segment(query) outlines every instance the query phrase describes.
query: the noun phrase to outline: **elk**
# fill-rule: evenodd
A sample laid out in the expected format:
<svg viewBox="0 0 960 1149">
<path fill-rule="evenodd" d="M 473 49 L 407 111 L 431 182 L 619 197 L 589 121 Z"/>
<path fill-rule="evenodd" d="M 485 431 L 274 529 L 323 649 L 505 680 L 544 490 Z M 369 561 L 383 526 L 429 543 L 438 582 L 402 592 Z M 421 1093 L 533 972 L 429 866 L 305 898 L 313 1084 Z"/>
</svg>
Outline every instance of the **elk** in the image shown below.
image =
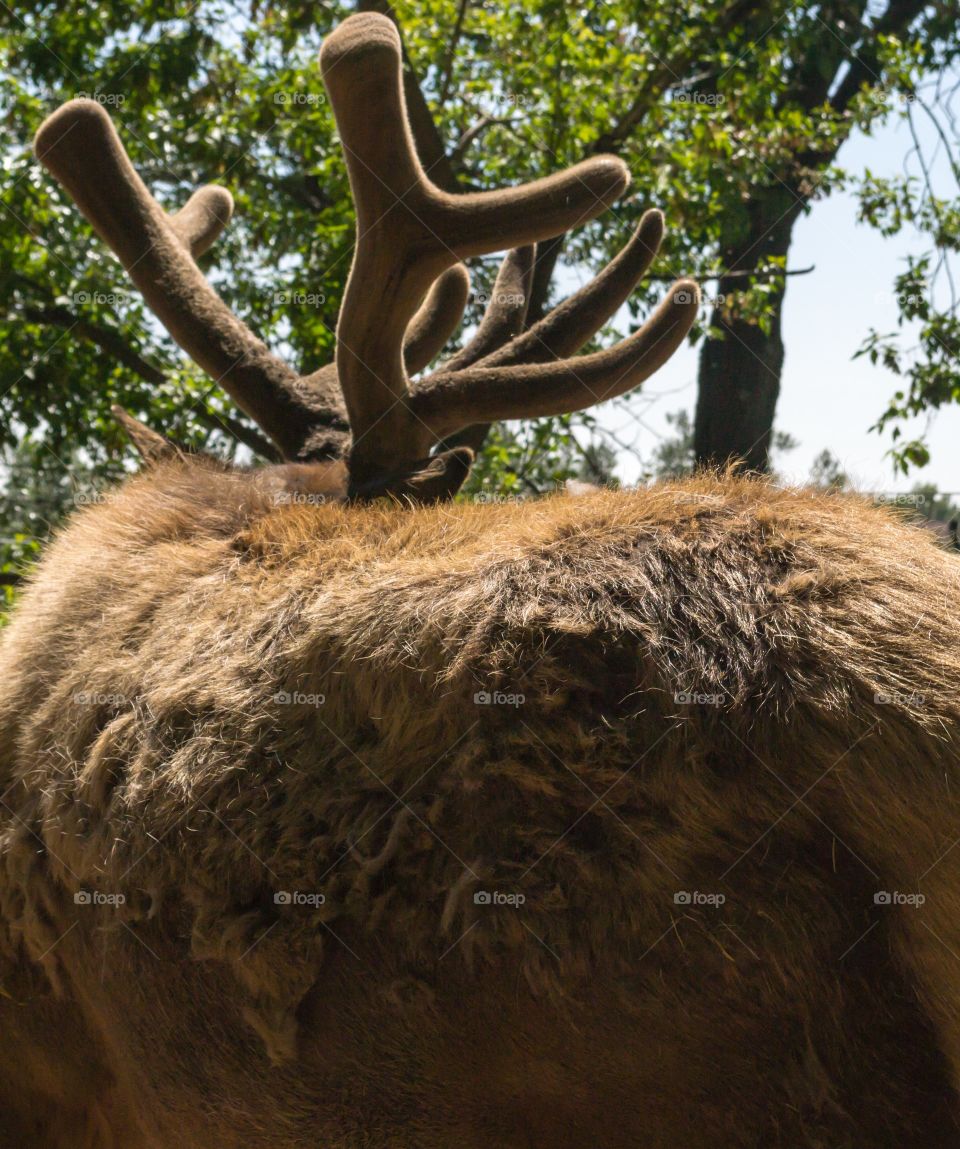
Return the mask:
<svg viewBox="0 0 960 1149">
<path fill-rule="evenodd" d="M 519 189 L 453 197 L 435 189 L 418 162 L 404 111 L 397 31 L 385 16 L 352 15 L 324 41 L 321 60 L 357 204 L 357 242 L 331 366 L 297 376 L 229 313 L 195 265 L 230 216 L 228 193 L 206 187 L 170 216 L 151 198 L 98 105 L 71 101 L 40 127 L 35 150 L 115 253 L 172 336 L 270 437 L 282 462 L 246 471 L 186 453 L 122 414 L 147 463 L 104 501 L 79 511 L 49 547 L 4 634 L 0 716 L 0 1142 L 25 1149 L 355 1149 L 560 1149 L 956 1146 L 960 1027 L 960 862 L 956 747 L 960 658 L 956 562 L 923 533 L 863 497 L 789 489 L 734 473 L 501 506 L 451 502 L 490 420 L 578 409 L 636 386 L 678 347 L 697 312 L 696 286 L 681 280 L 637 333 L 606 351 L 574 356 L 627 296 L 655 255 L 663 221 L 653 212 L 600 276 L 536 324 L 525 326 L 525 297 L 537 242 L 598 214 L 625 190 L 625 167 L 605 156 Z M 448 340 L 466 299 L 465 257 L 510 248 L 477 335 L 433 373 L 421 375 Z"/>
</svg>

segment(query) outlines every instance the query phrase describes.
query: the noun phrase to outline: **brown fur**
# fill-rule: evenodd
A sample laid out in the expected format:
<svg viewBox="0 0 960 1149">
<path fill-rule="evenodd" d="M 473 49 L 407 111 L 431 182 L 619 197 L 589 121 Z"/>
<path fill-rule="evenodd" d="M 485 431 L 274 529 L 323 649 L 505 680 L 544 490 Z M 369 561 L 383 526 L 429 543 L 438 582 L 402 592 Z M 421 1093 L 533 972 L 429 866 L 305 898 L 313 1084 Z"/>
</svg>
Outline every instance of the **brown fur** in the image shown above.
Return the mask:
<svg viewBox="0 0 960 1149">
<path fill-rule="evenodd" d="M 40 1146 L 331 1147 L 793 1147 L 956 1146 L 954 1086 L 960 1065 L 960 828 L 957 799 L 958 566 L 924 534 L 863 499 L 708 477 L 653 488 L 513 505 L 410 508 L 277 500 L 269 479 L 190 460 L 166 463 L 78 515 L 50 548 L 2 641 L 6 672 L 0 692 L 0 1026 L 19 1037 L 3 1055 L 9 1145 Z M 926 895 L 924 906 L 874 904 L 881 890 Z M 480 690 L 525 695 L 521 706 L 475 705 Z M 125 895 L 124 905 L 75 905 L 78 890 Z M 52 1085 L 25 1088 L 38 1062 L 61 1088 L 50 1123 Z M 322 905 L 276 904 L 277 891 L 324 894 Z M 724 894 L 723 906 L 676 902 L 680 890 Z M 479 890 L 524 895 L 523 905 L 477 904 Z M 65 1112 L 86 1113 L 88 1141 L 64 1131 Z"/>
</svg>

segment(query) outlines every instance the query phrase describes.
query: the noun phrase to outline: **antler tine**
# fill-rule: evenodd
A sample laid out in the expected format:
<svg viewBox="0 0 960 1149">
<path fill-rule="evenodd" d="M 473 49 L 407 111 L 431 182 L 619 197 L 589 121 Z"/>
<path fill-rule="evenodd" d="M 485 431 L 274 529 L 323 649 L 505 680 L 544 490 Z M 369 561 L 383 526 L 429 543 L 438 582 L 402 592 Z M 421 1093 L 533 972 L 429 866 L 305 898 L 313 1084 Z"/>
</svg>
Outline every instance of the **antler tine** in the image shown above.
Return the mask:
<svg viewBox="0 0 960 1149">
<path fill-rule="evenodd" d="M 626 300 L 655 257 L 662 239 L 664 226 L 662 213 L 655 209 L 645 213 L 629 242 L 593 280 L 549 312 L 543 319 L 517 338 L 495 344 L 487 355 L 470 357 L 463 352 L 443 365 L 441 375 L 472 365 L 486 370 L 567 358 L 578 350 Z M 660 365 L 651 360 L 646 367 L 638 370 L 639 340 L 632 347 L 622 347 L 623 362 L 635 364 L 618 383 L 615 394 L 620 394 L 640 382 Z M 461 428 L 448 442 L 479 451 L 489 430 L 489 415 L 486 421 Z M 580 392 L 584 400 L 569 399 L 572 411 L 608 395 L 595 395 L 586 387 Z M 591 370 L 587 359 L 578 359 L 568 365 L 582 383 L 586 381 L 582 372 Z M 416 389 L 425 392 L 430 386 L 447 384 L 430 379 Z M 514 375 L 518 387 L 530 381 L 533 375 Z M 663 344 L 667 358 L 675 344 Z M 545 413 L 560 413 L 559 408 Z"/>
<path fill-rule="evenodd" d="M 93 100 L 79 99 L 68 102 L 46 120 L 37 133 L 34 148 L 39 159 L 73 197 L 81 211 L 121 261 L 148 304 L 178 344 L 238 402 L 289 459 L 296 457 L 314 414 L 296 389 L 297 375 L 232 314 L 198 269 L 192 257 L 208 247 L 225 224 L 232 201 L 226 190 L 210 186 L 194 194 L 182 210 L 171 217 L 163 211 L 135 172 L 106 111 Z"/>
<path fill-rule="evenodd" d="M 548 238 L 598 215 L 622 193 L 629 179 L 624 164 L 614 157 L 596 157 L 561 173 L 515 189 L 455 196 L 434 186 L 419 163 L 407 121 L 401 81 L 401 50 L 398 32 L 389 18 L 371 12 L 352 15 L 324 41 L 320 63 L 343 143 L 357 215 L 357 246 L 338 325 L 337 364 L 354 438 L 350 472 L 359 479 L 421 456 L 430 442 L 410 418 L 401 344 L 416 303 L 443 270 L 464 258 Z"/>
<path fill-rule="evenodd" d="M 664 234 L 664 220 L 661 211 L 654 209 L 644 213 L 631 239 L 600 273 L 582 288 L 559 304 L 520 337 L 495 350 L 479 364 L 485 367 L 548 361 L 555 358 L 565 358 L 577 352 L 626 301 L 655 258 Z"/>
<path fill-rule="evenodd" d="M 186 458 L 186 453 L 176 443 L 151 428 L 133 416 L 121 406 L 115 404 L 110 407 L 112 413 L 145 462 L 150 465 L 168 460 Z"/>
<path fill-rule="evenodd" d="M 535 264 L 536 246 L 530 245 L 509 252 L 502 262 L 490 299 L 482 320 L 472 340 L 443 365 L 443 372 L 458 371 L 475 364 L 508 345 L 524 329 Z M 446 444 L 452 448 L 468 448 L 475 454 L 481 450 L 490 428 L 489 422 L 464 427 Z"/>
<path fill-rule="evenodd" d="M 233 211 L 233 198 L 227 189 L 213 184 L 199 189 L 191 195 L 184 207 L 169 217 L 170 224 L 183 244 L 195 259 L 205 253 L 213 244 L 231 218 Z"/>
<path fill-rule="evenodd" d="M 454 372 L 438 371 L 418 385 L 410 401 L 411 411 L 439 441 L 463 427 L 503 419 L 516 419 L 574 412 L 630 391 L 660 367 L 680 345 L 692 325 L 699 306 L 699 289 L 692 280 L 680 280 L 644 325 L 630 337 L 611 348 L 584 356 L 550 362 L 488 367 L 481 365 Z"/>
<path fill-rule="evenodd" d="M 423 303 L 408 325 L 404 340 L 403 354 L 407 374 L 416 374 L 425 368 L 436 358 L 460 323 L 470 290 L 470 276 L 463 264 L 457 264 L 443 273 L 434 283 Z"/>
<path fill-rule="evenodd" d="M 535 246 L 530 245 L 511 250 L 503 260 L 493 287 L 490 300 L 474 337 L 443 366 L 444 372 L 459 370 L 474 364 L 507 345 L 522 331 L 526 316 L 534 268 Z"/>
</svg>

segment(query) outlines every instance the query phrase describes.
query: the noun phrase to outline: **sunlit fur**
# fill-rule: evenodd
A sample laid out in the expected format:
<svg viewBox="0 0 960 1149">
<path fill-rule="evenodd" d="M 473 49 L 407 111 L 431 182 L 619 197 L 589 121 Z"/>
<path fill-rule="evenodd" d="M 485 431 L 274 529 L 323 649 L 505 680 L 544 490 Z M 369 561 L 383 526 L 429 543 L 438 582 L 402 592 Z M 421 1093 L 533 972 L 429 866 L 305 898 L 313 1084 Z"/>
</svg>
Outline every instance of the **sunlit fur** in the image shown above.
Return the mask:
<svg viewBox="0 0 960 1149">
<path fill-rule="evenodd" d="M 777 489 L 757 480 L 703 477 L 642 490 L 498 505 L 356 506 L 277 497 L 262 480 L 192 460 L 164 464 L 76 515 L 49 549 L 1 642 L 5 672 L 0 690 L 0 1145 L 35 1147 L 421 1149 L 752 1149 L 769 1146 L 863 1149 L 958 1145 L 951 1083 L 960 1064 L 960 866 L 957 752 L 960 566 L 923 531 L 861 497 Z M 79 890 L 126 897 L 124 905 L 76 905 Z M 277 904 L 279 891 L 324 895 L 323 904 Z M 878 893 L 925 896 L 925 904 L 877 904 Z M 480 891 L 526 898 L 484 905 Z M 484 690 L 513 701 L 476 703 Z"/>
</svg>

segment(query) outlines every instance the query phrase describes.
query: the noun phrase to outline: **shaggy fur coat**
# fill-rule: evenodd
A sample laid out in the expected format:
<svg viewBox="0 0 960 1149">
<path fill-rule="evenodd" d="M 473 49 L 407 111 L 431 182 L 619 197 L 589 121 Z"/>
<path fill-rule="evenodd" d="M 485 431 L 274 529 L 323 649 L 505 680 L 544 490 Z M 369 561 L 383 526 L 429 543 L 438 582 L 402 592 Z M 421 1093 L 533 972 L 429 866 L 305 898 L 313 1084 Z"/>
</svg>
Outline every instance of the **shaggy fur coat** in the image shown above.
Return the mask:
<svg viewBox="0 0 960 1149">
<path fill-rule="evenodd" d="M 960 1145 L 953 1088 L 960 1065 L 959 565 L 926 534 L 860 497 L 777 489 L 757 480 L 705 477 L 643 489 L 510 505 L 346 506 L 273 498 L 250 476 L 191 460 L 162 464 L 77 514 L 49 548 L 2 639 L 0 738 L 0 1146 L 75 1147 L 518 1149 L 878 1148 Z"/>
</svg>

